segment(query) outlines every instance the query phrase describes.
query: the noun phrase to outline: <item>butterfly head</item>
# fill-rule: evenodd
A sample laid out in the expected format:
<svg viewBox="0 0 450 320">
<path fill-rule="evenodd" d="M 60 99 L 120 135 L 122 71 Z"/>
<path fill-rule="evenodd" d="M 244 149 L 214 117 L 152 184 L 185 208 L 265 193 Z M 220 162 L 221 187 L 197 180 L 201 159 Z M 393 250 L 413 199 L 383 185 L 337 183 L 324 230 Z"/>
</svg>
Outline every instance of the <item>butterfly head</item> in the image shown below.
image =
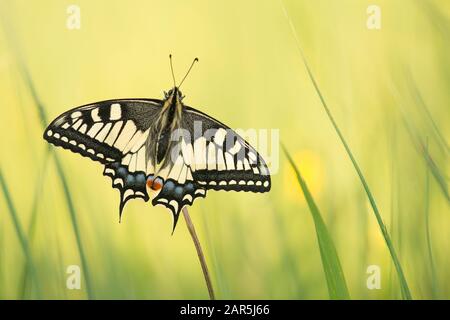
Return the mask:
<svg viewBox="0 0 450 320">
<path fill-rule="evenodd" d="M 179 101 L 183 100 L 185 96 L 182 93 L 179 89 L 179 88 L 175 86 L 167 92 L 164 92 L 165 98 L 167 100 L 171 99 L 170 100 Z"/>
</svg>

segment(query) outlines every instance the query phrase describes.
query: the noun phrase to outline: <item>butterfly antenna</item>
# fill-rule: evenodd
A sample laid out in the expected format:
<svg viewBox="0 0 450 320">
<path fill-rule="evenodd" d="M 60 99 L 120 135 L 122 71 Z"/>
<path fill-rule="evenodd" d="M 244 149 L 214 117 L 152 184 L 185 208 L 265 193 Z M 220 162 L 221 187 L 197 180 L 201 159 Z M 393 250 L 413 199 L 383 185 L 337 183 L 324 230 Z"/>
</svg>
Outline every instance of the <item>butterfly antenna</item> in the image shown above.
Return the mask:
<svg viewBox="0 0 450 320">
<path fill-rule="evenodd" d="M 172 61 L 172 56 L 170 53 L 169 57 L 170 63 L 171 72 L 173 80 L 174 86 L 175 87 L 176 87 L 176 83 L 174 73 Z"/>
<path fill-rule="evenodd" d="M 186 74 L 182 80 L 179 86 L 178 87 L 180 88 L 182 84 L 190 72 L 194 64 L 200 60 L 196 57 L 193 61 Z"/>
</svg>

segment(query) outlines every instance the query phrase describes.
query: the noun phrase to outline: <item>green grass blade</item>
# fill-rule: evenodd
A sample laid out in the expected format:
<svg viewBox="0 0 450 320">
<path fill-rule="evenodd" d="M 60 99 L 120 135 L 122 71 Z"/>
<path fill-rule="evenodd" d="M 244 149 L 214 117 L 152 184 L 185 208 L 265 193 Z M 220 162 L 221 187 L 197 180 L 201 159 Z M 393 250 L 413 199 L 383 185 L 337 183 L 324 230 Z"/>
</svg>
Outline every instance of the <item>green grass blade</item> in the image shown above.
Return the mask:
<svg viewBox="0 0 450 320">
<path fill-rule="evenodd" d="M 51 149 L 51 153 L 54 157 L 58 175 L 62 184 L 65 197 L 70 216 L 71 222 L 75 236 L 77 245 L 84 274 L 88 299 L 93 299 L 94 297 L 91 284 L 89 270 L 88 270 L 86 257 L 81 239 L 81 235 L 77 220 L 76 213 L 64 170 L 60 161 L 56 153 Z M 46 123 L 48 123 L 44 106 L 38 97 L 37 93 L 25 66 L 23 64 L 21 70 L 27 85 L 32 95 L 39 113 L 41 122 L 44 130 Z"/>
<path fill-rule="evenodd" d="M 366 193 L 385 241 L 396 269 L 404 298 L 408 299 L 412 299 L 410 291 L 400 263 L 386 227 L 383 221 L 373 196 L 361 170 L 352 153 L 331 112 L 321 92 L 309 66 L 303 52 L 294 26 L 287 12 L 282 0 L 280 0 L 285 15 L 288 21 L 296 42 L 297 48 L 300 54 L 309 76 L 320 99 L 323 107 L 338 136 L 346 151 L 354 167 Z"/>
<path fill-rule="evenodd" d="M 408 79 L 408 83 L 413 94 L 415 99 L 416 103 L 426 116 L 426 118 L 431 125 L 433 131 L 437 137 L 437 141 L 447 154 L 450 152 L 450 148 L 447 142 L 432 115 L 419 89 L 412 78 L 411 72 L 406 72 L 406 78 Z"/>
<path fill-rule="evenodd" d="M 426 167 L 426 182 L 425 205 L 425 223 L 426 233 L 427 247 L 428 255 L 430 263 L 431 274 L 432 296 L 433 299 L 437 299 L 438 285 L 435 266 L 433 253 L 432 249 L 431 234 L 429 222 L 430 221 L 429 208 L 430 190 L 429 171 L 430 171 L 428 167 Z M 428 138 L 426 144 L 426 152 L 428 152 Z"/>
<path fill-rule="evenodd" d="M 39 201 L 42 193 L 45 175 L 47 171 L 48 165 L 48 159 L 50 152 L 50 148 L 48 148 L 45 154 L 42 167 L 39 173 L 35 186 L 31 209 L 31 216 L 29 225 L 27 231 L 27 238 L 30 244 L 34 243 L 33 242 L 38 214 L 38 208 L 40 201 Z M 22 300 L 26 298 L 27 290 L 29 288 L 30 272 L 30 267 L 27 263 L 21 273 L 20 279 L 21 287 L 20 292 L 20 296 Z"/>
<path fill-rule="evenodd" d="M 390 90 L 394 96 L 397 101 L 398 109 L 400 113 L 403 123 L 415 149 L 421 155 L 431 171 L 434 178 L 447 201 L 450 201 L 450 196 L 448 190 L 447 182 L 448 178 L 438 166 L 426 148 L 417 128 L 412 121 L 408 120 L 408 114 L 405 109 L 402 105 L 403 103 L 399 97 L 398 90 L 393 86 L 391 86 Z"/>
<path fill-rule="evenodd" d="M 84 274 L 86 286 L 86 291 L 89 299 L 93 299 L 94 297 L 91 286 L 90 275 L 88 271 L 87 262 L 84 252 L 83 246 L 81 240 L 81 235 L 79 229 L 75 210 L 66 177 L 61 163 L 57 154 L 53 152 L 58 175 L 60 178 L 68 207 L 72 224 L 78 248 L 79 248 L 80 258 Z"/>
<path fill-rule="evenodd" d="M 6 35 L 17 62 L 19 70 L 34 101 L 36 106 L 43 131 L 48 123 L 46 112 L 46 109 L 39 96 L 32 81 L 31 77 L 25 62 L 22 56 L 22 52 L 16 40 L 17 38 L 8 15 L 4 14 L 0 16 Z M 64 171 L 60 161 L 53 149 L 51 152 L 54 156 L 58 174 L 62 184 L 65 197 L 69 212 L 72 225 L 76 240 L 85 279 L 86 289 L 88 299 L 93 299 L 94 297 L 90 280 L 89 271 L 87 267 L 87 262 L 82 243 L 76 215 L 70 191 Z M 0 13 L 4 13 L 4 11 L 0 11 Z"/>
<path fill-rule="evenodd" d="M 301 174 L 284 145 L 282 147 L 290 164 L 294 170 L 299 183 L 306 200 L 314 221 L 323 267 L 327 283 L 329 295 L 331 299 L 350 299 L 344 275 L 339 259 L 334 243 L 323 220 L 320 212 Z"/>
<path fill-rule="evenodd" d="M 16 232 L 21 246 L 26 258 L 26 262 L 33 277 L 35 281 L 34 282 L 38 294 L 40 291 L 38 279 L 36 275 L 36 271 L 32 256 L 30 247 L 24 232 L 14 205 L 12 201 L 8 187 L 2 173 L 0 168 L 0 186 L 3 192 Z"/>
<path fill-rule="evenodd" d="M 450 202 L 450 196 L 448 191 L 447 182 L 447 178 L 436 164 L 417 132 L 417 130 L 407 119 L 404 112 L 402 112 L 402 119 L 408 134 L 411 139 L 413 145 L 418 153 L 422 155 L 436 182 L 446 199 Z"/>
</svg>

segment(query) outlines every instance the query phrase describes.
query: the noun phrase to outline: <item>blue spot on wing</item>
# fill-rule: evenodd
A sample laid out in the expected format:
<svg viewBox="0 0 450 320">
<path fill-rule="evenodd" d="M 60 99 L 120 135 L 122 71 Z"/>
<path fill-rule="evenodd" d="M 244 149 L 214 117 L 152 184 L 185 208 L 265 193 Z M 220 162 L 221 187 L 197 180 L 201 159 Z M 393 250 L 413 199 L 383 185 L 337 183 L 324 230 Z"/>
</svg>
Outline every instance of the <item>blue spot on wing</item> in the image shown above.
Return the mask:
<svg viewBox="0 0 450 320">
<path fill-rule="evenodd" d="M 154 178 L 153 174 L 146 175 L 144 172 L 129 172 L 127 167 L 117 162 L 105 165 L 104 175 L 111 177 L 113 188 L 119 189 L 120 196 L 119 218 L 121 217 L 124 207 L 128 200 L 136 198 L 142 198 L 146 202 L 150 199 L 147 191 L 146 184 L 148 178 Z M 168 179 L 163 184 L 162 188 L 152 201 L 152 205 L 163 205 L 171 211 L 174 217 L 173 230 L 175 229 L 182 208 L 187 205 L 192 205 L 194 200 L 199 197 L 205 198 L 206 194 L 206 189 L 193 181 L 186 181 L 183 185 L 172 179 Z M 175 201 L 176 205 L 172 202 Z"/>
<path fill-rule="evenodd" d="M 161 190 L 158 194 L 152 201 L 152 205 L 162 205 L 169 209 L 172 213 L 174 217 L 173 230 L 175 229 L 180 213 L 183 207 L 187 205 L 192 205 L 194 200 L 199 197 L 205 198 L 206 194 L 206 190 L 204 188 L 192 181 L 188 181 L 182 185 L 173 179 L 169 179 L 165 181 Z M 172 204 L 175 200 L 176 205 Z"/>
<path fill-rule="evenodd" d="M 112 186 L 120 191 L 120 195 L 119 218 L 120 219 L 125 205 L 127 201 L 136 198 L 142 198 L 146 203 L 149 199 L 149 197 L 146 188 L 146 182 L 147 178 L 145 173 L 141 171 L 137 172 L 129 172 L 126 166 L 121 165 L 118 161 L 105 166 L 104 175 L 111 177 L 112 181 Z"/>
</svg>

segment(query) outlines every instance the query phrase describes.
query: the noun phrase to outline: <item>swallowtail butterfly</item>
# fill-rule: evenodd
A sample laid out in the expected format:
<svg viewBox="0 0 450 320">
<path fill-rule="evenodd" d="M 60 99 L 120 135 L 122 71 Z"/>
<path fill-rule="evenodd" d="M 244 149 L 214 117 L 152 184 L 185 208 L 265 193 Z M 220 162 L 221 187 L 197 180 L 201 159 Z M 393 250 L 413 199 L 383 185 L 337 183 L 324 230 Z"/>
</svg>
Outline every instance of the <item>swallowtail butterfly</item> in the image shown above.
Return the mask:
<svg viewBox="0 0 450 320">
<path fill-rule="evenodd" d="M 204 198 L 208 190 L 267 192 L 271 187 L 270 174 L 265 162 L 255 149 L 239 135 L 227 126 L 202 112 L 183 104 L 183 96 L 179 88 L 197 59 L 195 59 L 179 86 L 174 83 L 174 87 L 161 99 L 116 99 L 87 104 L 70 110 L 57 117 L 45 130 L 44 139 L 53 144 L 80 154 L 104 165 L 104 175 L 112 178 L 112 186 L 120 191 L 119 219 L 127 201 L 137 197 L 147 202 L 150 198 L 149 191 L 152 196 L 152 204 L 166 206 L 174 216 L 174 229 L 182 208 L 192 204 L 196 198 Z M 172 60 L 170 60 L 173 75 Z"/>
</svg>

